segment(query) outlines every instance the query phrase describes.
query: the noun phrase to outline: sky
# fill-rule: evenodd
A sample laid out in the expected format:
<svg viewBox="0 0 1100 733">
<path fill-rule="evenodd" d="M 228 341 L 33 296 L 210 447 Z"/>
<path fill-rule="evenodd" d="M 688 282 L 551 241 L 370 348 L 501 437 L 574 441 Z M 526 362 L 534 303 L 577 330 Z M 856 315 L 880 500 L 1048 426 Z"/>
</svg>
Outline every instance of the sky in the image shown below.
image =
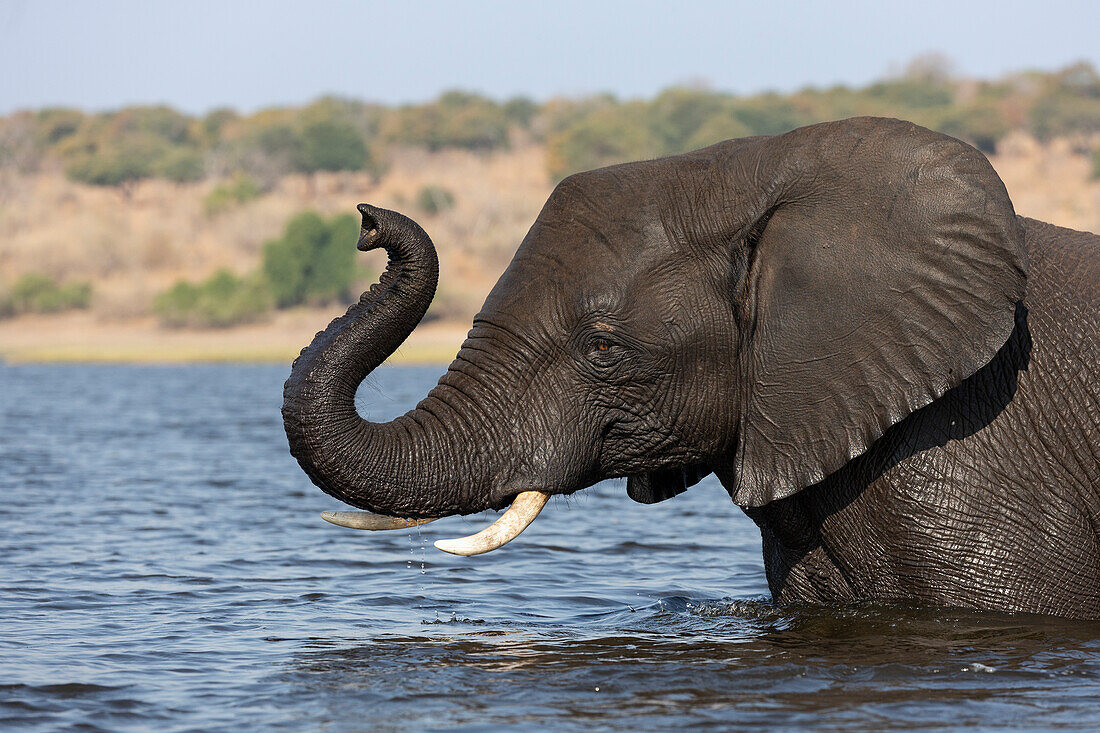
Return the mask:
<svg viewBox="0 0 1100 733">
<path fill-rule="evenodd" d="M 0 113 L 59 105 L 101 110 L 136 104 L 166 103 L 193 114 L 228 105 L 242 111 L 305 102 L 327 93 L 389 104 L 429 100 L 445 89 L 461 88 L 501 99 L 520 94 L 540 100 L 553 96 L 610 92 L 620 97 L 648 97 L 673 84 L 704 83 L 717 90 L 744 93 L 838 84 L 862 85 L 899 71 L 914 57 L 936 51 L 947 56 L 961 75 L 989 78 L 1024 69 L 1053 70 L 1083 59 L 1100 67 L 1100 0 L 966 0 L 790 2 L 724 2 L 580 1 L 384 2 L 325 0 L 250 2 L 244 0 L 130 1 L 0 0 Z"/>
</svg>

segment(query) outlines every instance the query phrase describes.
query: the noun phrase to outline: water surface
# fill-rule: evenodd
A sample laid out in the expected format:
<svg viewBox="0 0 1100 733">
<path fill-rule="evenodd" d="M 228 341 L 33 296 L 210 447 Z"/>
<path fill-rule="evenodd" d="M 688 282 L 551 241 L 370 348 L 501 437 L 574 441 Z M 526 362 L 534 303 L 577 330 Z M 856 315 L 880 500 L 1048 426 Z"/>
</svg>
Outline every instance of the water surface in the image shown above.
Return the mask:
<svg viewBox="0 0 1100 733">
<path fill-rule="evenodd" d="M 417 531 L 369 534 L 321 522 L 317 512 L 341 506 L 311 485 L 288 454 L 279 412 L 286 366 L 117 367 L 79 366 L 0 367 L 0 618 L 0 726 L 49 730 L 430 729 L 603 729 L 780 725 L 869 729 L 968 726 L 1089 730 L 1100 727 L 1100 626 L 1039 618 L 867 608 L 817 609 L 775 608 L 768 601 L 758 533 L 712 478 L 673 500 L 647 507 L 629 501 L 622 482 L 609 482 L 567 499 L 555 499 L 523 536 L 494 554 L 462 559 L 435 551 L 430 541 L 477 531 L 495 515 L 442 520 Z M 411 408 L 437 378 L 442 368 L 383 368 L 360 391 L 360 409 L 375 419 L 387 418 Z"/>
</svg>

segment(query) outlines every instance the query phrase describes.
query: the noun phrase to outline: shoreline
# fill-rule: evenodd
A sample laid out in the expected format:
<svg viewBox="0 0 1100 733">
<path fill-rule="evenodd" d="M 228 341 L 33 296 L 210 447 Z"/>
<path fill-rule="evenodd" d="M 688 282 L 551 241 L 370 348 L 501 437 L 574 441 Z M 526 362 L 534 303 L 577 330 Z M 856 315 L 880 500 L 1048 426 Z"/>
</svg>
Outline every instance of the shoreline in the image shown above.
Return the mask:
<svg viewBox="0 0 1100 733">
<path fill-rule="evenodd" d="M 151 318 L 105 321 L 85 312 L 50 315 L 27 315 L 0 321 L 0 364 L 43 364 L 48 363 L 129 364 L 272 363 L 290 364 L 320 330 L 341 313 L 324 309 L 299 309 L 277 313 L 264 322 L 223 329 L 168 329 L 161 327 Z M 469 329 L 466 323 L 436 321 L 420 325 L 385 363 L 392 365 L 446 365 L 452 361 Z"/>
</svg>

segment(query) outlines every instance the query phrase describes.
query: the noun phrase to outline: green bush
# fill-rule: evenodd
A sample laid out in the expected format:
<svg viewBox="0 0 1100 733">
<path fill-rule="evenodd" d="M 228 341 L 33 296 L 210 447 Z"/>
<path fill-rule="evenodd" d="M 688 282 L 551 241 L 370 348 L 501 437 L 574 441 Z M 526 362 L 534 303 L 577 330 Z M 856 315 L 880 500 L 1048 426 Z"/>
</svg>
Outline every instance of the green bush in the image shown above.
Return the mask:
<svg viewBox="0 0 1100 733">
<path fill-rule="evenodd" d="M 1054 137 L 1076 133 L 1090 133 L 1100 132 L 1100 99 L 1086 96 L 1078 96 L 1065 91 L 1058 91 L 1043 96 L 1033 106 L 1030 113 L 1030 120 L 1033 133 L 1041 140 L 1048 140 Z"/>
<path fill-rule="evenodd" d="M 304 172 L 354 170 L 361 170 L 366 167 L 369 159 L 368 150 L 360 132 L 349 124 L 333 121 L 321 121 L 306 126 L 303 131 L 299 165 Z"/>
<path fill-rule="evenodd" d="M 703 125 L 716 126 L 718 120 L 729 121 L 731 126 L 744 130 L 744 126 L 732 117 L 728 97 L 702 90 L 682 88 L 671 88 L 658 95 L 649 106 L 653 130 L 660 142 L 663 154 L 680 153 L 698 146 L 692 144 Z M 710 140 L 710 142 L 746 134 L 747 131 Z"/>
<path fill-rule="evenodd" d="M 403 107 L 386 116 L 383 125 L 383 137 L 391 142 L 418 146 L 433 150 L 449 147 L 483 151 L 507 147 L 509 115 L 523 112 L 514 108 L 508 112 L 491 100 L 477 95 L 459 91 L 445 92 L 437 101 L 428 104 Z"/>
<path fill-rule="evenodd" d="M 997 142 L 1009 132 L 1010 127 L 1006 118 L 999 108 L 991 104 L 985 104 L 953 109 L 946 114 L 937 126 L 940 131 L 967 141 L 987 154 L 991 154 L 995 152 Z"/>
<path fill-rule="evenodd" d="M 7 309 L 13 314 L 24 313 L 54 313 L 77 309 L 86 309 L 90 303 L 92 291 L 91 285 L 86 282 L 74 282 L 62 285 L 45 274 L 29 273 L 19 278 L 12 287 L 7 297 L 8 303 Z"/>
<path fill-rule="evenodd" d="M 530 125 L 532 119 L 538 110 L 538 105 L 529 98 L 520 96 L 508 100 L 502 107 L 502 112 L 507 120 L 522 127 L 526 127 Z"/>
<path fill-rule="evenodd" d="M 271 309 L 271 297 L 262 279 L 255 276 L 241 279 L 223 268 L 206 280 L 196 284 L 181 282 L 156 297 L 153 307 L 162 324 L 172 327 L 223 328 L 258 320 Z"/>
<path fill-rule="evenodd" d="M 196 180 L 203 175 L 203 160 L 196 131 L 197 127 L 189 117 L 167 107 L 133 107 L 114 112 L 83 117 L 75 131 L 70 131 L 76 118 L 72 114 L 56 111 L 43 122 L 42 134 L 54 141 L 52 151 L 66 163 L 66 171 L 71 179 L 95 185 L 114 186 L 149 177 L 158 176 L 182 182 Z"/>
<path fill-rule="evenodd" d="M 200 135 L 204 143 L 208 145 L 216 144 L 223 137 L 226 127 L 240 118 L 234 110 L 225 108 L 220 108 L 212 111 L 202 118 L 199 127 Z"/>
<path fill-rule="evenodd" d="M 36 116 L 37 137 L 40 144 L 44 147 L 49 147 L 75 134 L 83 122 L 84 114 L 78 110 L 63 108 L 50 108 L 39 111 Z"/>
<path fill-rule="evenodd" d="M 751 135 L 774 135 L 783 133 L 818 120 L 800 110 L 791 99 L 777 94 L 767 94 L 738 100 L 733 106 L 733 115 L 745 125 Z"/>
<path fill-rule="evenodd" d="M 725 112 L 721 112 L 703 122 L 683 144 L 684 150 L 693 150 L 708 146 L 726 140 L 748 136 L 752 133 L 747 126 L 735 117 Z"/>
<path fill-rule="evenodd" d="M 215 216 L 235 206 L 241 205 L 260 197 L 263 192 L 261 187 L 255 179 L 245 174 L 239 173 L 230 180 L 219 184 L 204 197 L 203 203 L 205 212 L 209 216 Z"/>
<path fill-rule="evenodd" d="M 109 186 L 116 186 L 149 177 L 153 170 L 157 154 L 149 150 L 136 147 L 124 148 L 105 149 L 76 156 L 66 168 L 67 175 L 74 180 L 92 185 Z"/>
<path fill-rule="evenodd" d="M 154 176 L 185 182 L 199 179 L 208 171 L 243 171 L 267 189 L 288 173 L 364 169 L 377 175 L 387 144 L 486 151 L 506 148 L 517 128 L 527 131 L 516 139 L 547 143 L 548 166 L 553 176 L 628 160 L 678 153 L 734 137 L 778 134 L 806 124 L 858 115 L 899 117 L 955 135 L 990 153 L 1008 128 L 1024 126 L 1041 140 L 1068 135 L 1076 146 L 1091 144 L 1090 136 L 1100 132 L 1100 73 L 1084 62 L 1053 72 L 1023 72 L 991 82 L 954 79 L 944 58 L 926 57 L 912 62 L 903 75 L 858 88 L 840 86 L 743 97 L 703 89 L 679 87 L 667 89 L 649 101 L 621 102 L 606 94 L 577 99 L 556 98 L 539 103 L 520 96 L 501 103 L 477 94 L 450 90 L 429 103 L 392 108 L 329 96 L 301 107 L 273 108 L 242 116 L 226 108 L 193 118 L 164 106 L 136 107 L 94 114 L 61 108 L 15 113 L 0 121 L 0 166 L 30 171 L 50 157 L 74 179 L 97 185 L 117 185 Z"/>
<path fill-rule="evenodd" d="M 878 98 L 900 108 L 918 109 L 950 105 L 953 98 L 952 88 L 946 81 L 937 79 L 905 78 L 895 80 L 879 82 L 870 86 L 866 91 L 867 95 Z"/>
<path fill-rule="evenodd" d="M 639 159 L 650 158 L 660 154 L 661 143 L 647 122 L 646 104 L 638 102 L 600 108 L 586 115 L 563 131 L 549 138 L 547 145 L 547 158 L 550 174 L 556 181 L 576 172 Z"/>
<path fill-rule="evenodd" d="M 355 266 L 356 242 L 359 226 L 355 217 L 350 215 L 337 216 L 327 221 L 314 212 L 303 212 L 289 221 L 281 238 L 269 241 L 264 245 L 262 268 L 277 307 L 284 308 L 308 302 L 320 303 L 349 298 L 356 273 Z"/>
<path fill-rule="evenodd" d="M 450 209 L 454 206 L 454 195 L 447 189 L 439 186 L 429 185 L 421 188 L 417 194 L 416 201 L 418 208 L 427 214 L 434 215 Z"/>
<path fill-rule="evenodd" d="M 204 175 L 204 164 L 202 155 L 194 150 L 183 148 L 175 148 L 167 151 L 161 156 L 154 167 L 154 172 L 163 178 L 180 183 L 197 181 L 202 179 Z"/>
</svg>

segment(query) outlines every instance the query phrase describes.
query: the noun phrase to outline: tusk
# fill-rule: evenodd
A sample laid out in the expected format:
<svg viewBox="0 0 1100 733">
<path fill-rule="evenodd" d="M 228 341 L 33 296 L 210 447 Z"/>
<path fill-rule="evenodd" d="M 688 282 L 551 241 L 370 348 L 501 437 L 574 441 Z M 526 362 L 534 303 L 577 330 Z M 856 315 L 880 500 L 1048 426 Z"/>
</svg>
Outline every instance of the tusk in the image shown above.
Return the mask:
<svg viewBox="0 0 1100 733">
<path fill-rule="evenodd" d="M 477 534 L 462 538 L 436 541 L 433 545 L 438 549 L 455 555 L 472 556 L 488 552 L 498 548 L 514 539 L 530 525 L 542 510 L 549 498 L 548 494 L 538 491 L 525 491 L 518 494 L 507 511 L 491 525 Z"/>
<path fill-rule="evenodd" d="M 419 519 L 408 519 L 393 517 L 362 511 L 326 511 L 321 513 L 322 519 L 333 524 L 354 529 L 367 530 L 386 530 L 403 529 L 425 524 L 433 521 L 437 518 Z"/>
</svg>

